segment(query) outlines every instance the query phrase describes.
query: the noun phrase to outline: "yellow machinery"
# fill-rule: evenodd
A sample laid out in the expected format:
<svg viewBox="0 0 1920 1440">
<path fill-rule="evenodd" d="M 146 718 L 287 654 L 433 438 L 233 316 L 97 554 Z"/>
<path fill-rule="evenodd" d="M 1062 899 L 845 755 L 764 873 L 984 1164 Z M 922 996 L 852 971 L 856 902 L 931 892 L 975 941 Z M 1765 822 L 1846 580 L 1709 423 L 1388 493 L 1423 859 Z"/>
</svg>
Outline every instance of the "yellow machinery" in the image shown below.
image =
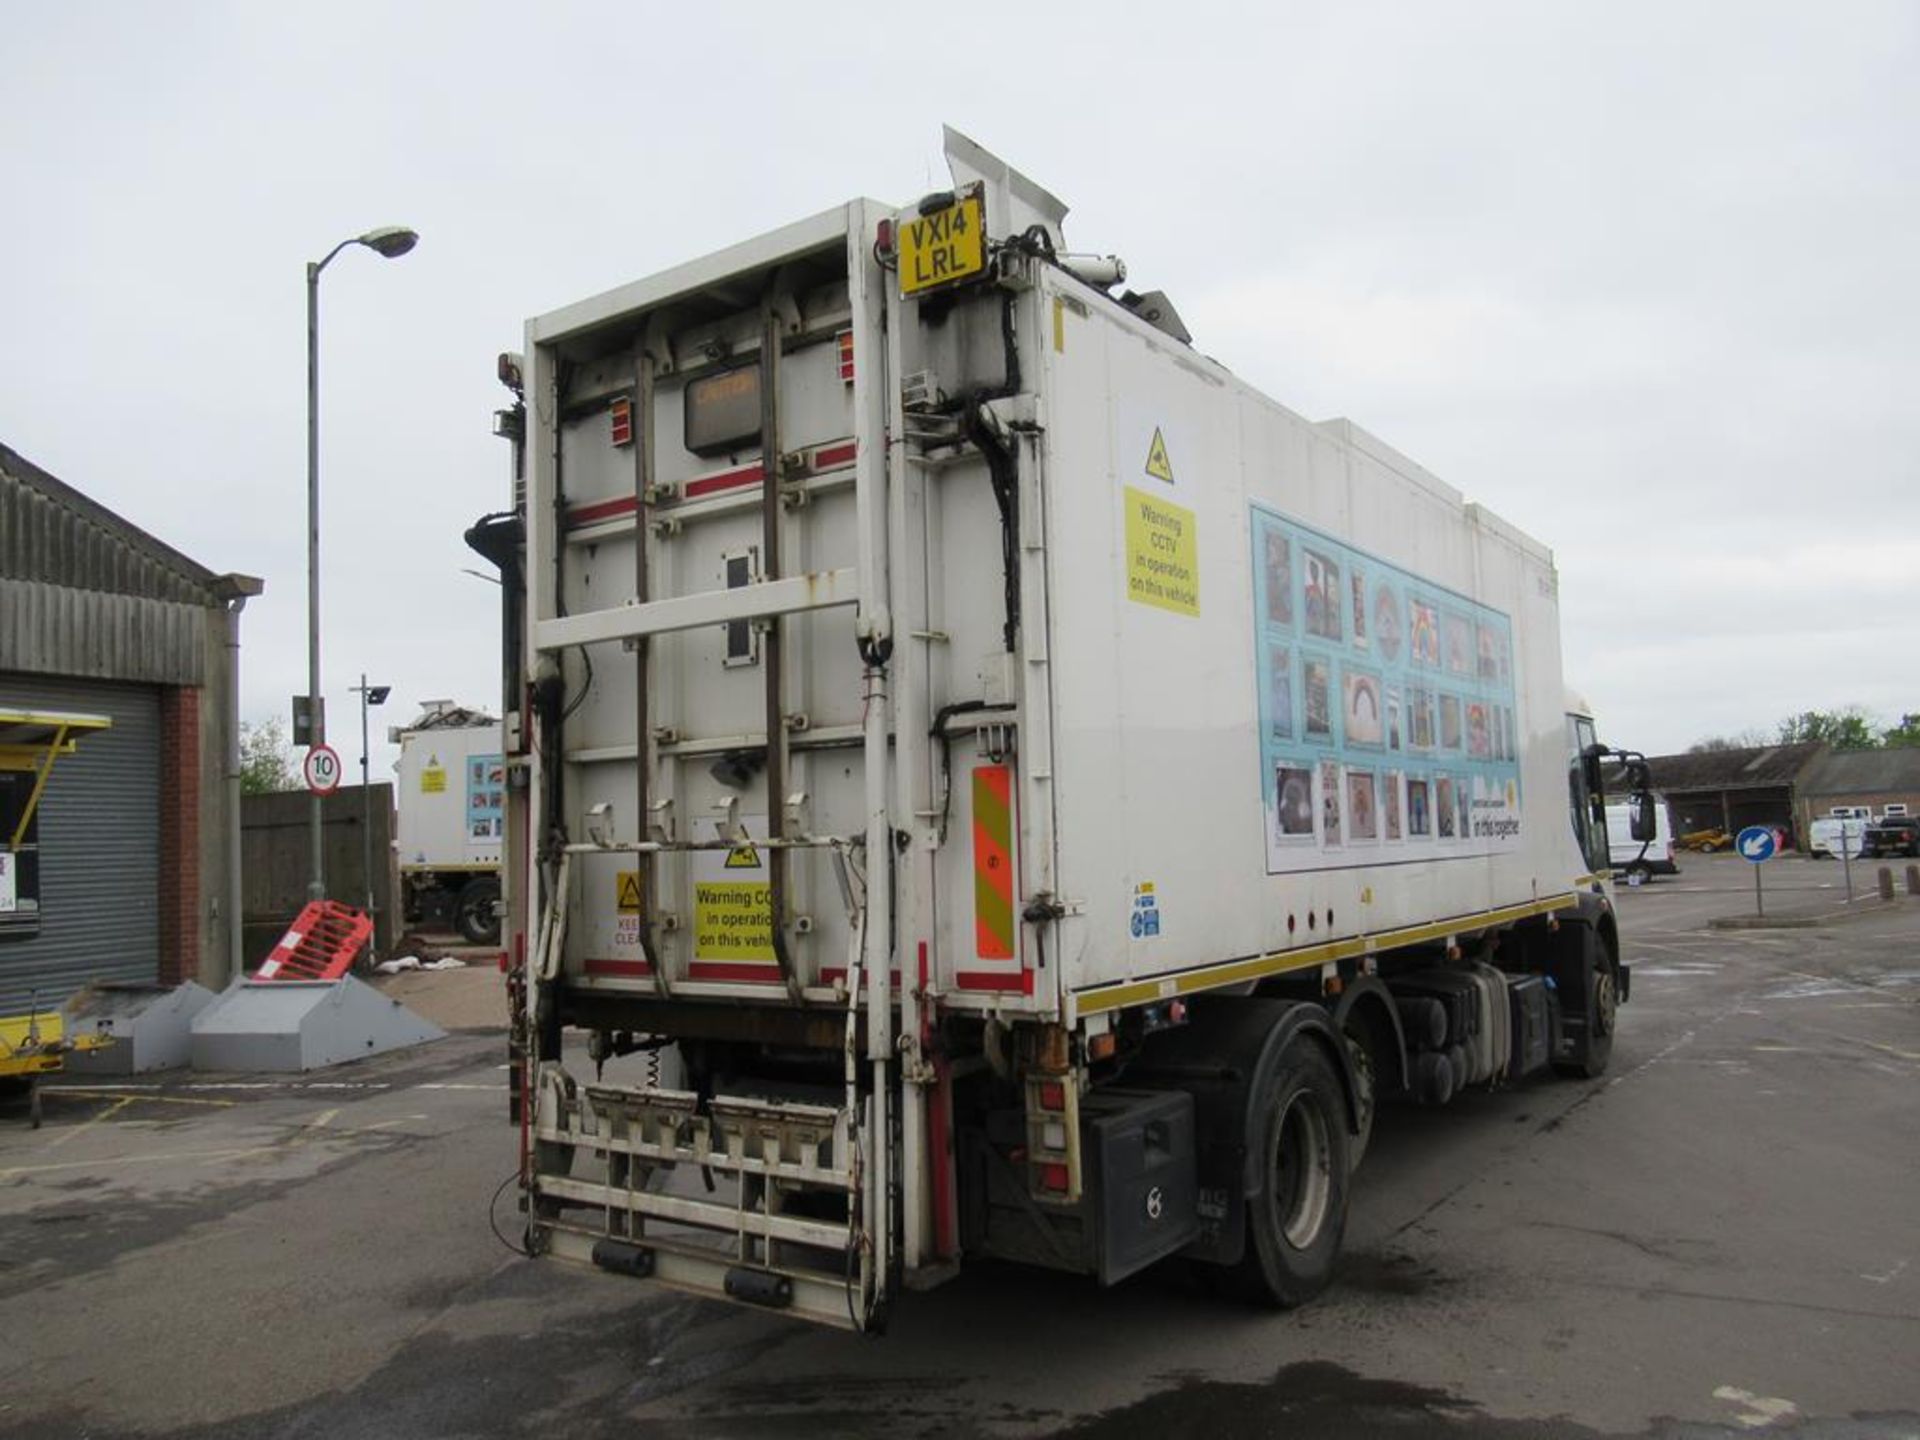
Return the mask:
<svg viewBox="0 0 1920 1440">
<path fill-rule="evenodd" d="M 107 716 L 35 711 L 0 707 L 0 945 L 30 907 L 37 913 L 38 848 L 32 821 L 59 757 L 73 754 L 82 738 L 111 727 Z M 42 1011 L 30 1002 L 28 1014 L 0 1018 L 0 1090 L 26 1089 L 32 1123 L 37 1127 L 41 1118 L 39 1077 L 61 1069 L 67 1052 L 107 1042 L 91 1037 L 70 1038 L 58 1010 Z M 25 870 L 30 863 L 35 883 L 28 885 Z"/>
</svg>

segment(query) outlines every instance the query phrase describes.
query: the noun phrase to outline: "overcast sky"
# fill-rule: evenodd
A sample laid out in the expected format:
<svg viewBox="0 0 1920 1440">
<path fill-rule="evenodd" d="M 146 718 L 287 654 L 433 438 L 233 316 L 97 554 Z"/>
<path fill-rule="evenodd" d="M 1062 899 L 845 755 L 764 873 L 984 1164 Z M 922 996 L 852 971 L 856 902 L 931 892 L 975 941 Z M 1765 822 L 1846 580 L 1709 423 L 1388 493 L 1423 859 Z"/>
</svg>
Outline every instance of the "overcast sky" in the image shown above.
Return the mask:
<svg viewBox="0 0 1920 1440">
<path fill-rule="evenodd" d="M 1296 411 L 1352 418 L 1552 546 L 1561 569 L 1569 683 L 1590 695 L 1610 739 L 1656 753 L 1808 708 L 1860 703 L 1883 719 L 1920 706 L 1914 674 L 1920 569 L 1920 5 L 1614 5 L 947 6 L 916 24 L 911 6 L 59 4 L 13 3 L 0 99 L 0 440 L 212 568 L 264 575 L 268 592 L 246 612 L 244 711 L 262 720 L 305 686 L 303 262 L 374 225 L 410 224 L 424 237 L 405 259 L 343 253 L 323 282 L 324 665 L 334 740 L 350 763 L 357 673 L 394 684 L 393 723 L 431 696 L 494 703 L 497 589 L 465 574 L 464 526 L 504 498 L 506 447 L 490 435 L 496 352 L 518 347 L 525 318 L 861 194 L 902 202 L 945 183 L 939 124 L 954 123 L 1061 195 L 1074 248 L 1123 254 L 1137 286 L 1169 290 L 1203 349 Z"/>
</svg>

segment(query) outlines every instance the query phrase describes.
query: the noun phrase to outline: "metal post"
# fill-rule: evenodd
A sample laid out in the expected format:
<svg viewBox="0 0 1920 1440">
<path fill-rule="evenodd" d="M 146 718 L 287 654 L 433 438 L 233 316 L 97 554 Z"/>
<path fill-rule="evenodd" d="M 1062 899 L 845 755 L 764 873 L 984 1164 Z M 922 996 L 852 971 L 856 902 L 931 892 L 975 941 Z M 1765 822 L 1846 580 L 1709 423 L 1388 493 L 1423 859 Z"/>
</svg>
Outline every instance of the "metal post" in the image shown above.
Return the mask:
<svg viewBox="0 0 1920 1440">
<path fill-rule="evenodd" d="M 323 744 L 326 739 L 321 695 L 320 652 L 318 366 L 318 288 L 321 274 L 334 257 L 349 246 L 362 246 L 389 260 L 410 252 L 417 242 L 418 234 L 402 227 L 386 227 L 338 242 L 319 262 L 308 262 L 306 269 L 308 383 L 307 387 L 308 445 L 307 505 L 308 539 L 308 669 L 309 746 Z M 310 811 L 311 868 L 308 891 L 310 900 L 325 899 L 323 804 L 320 794 L 313 794 Z"/>
<path fill-rule="evenodd" d="M 323 262 L 307 264 L 307 448 L 308 666 L 309 746 L 318 745 L 326 739 L 321 711 L 320 648 L 318 377 L 318 288 Z M 323 798 L 316 791 L 310 797 L 310 873 L 307 897 L 311 900 L 325 899 Z"/>
<path fill-rule="evenodd" d="M 1841 823 L 1840 835 L 1841 841 L 1841 851 L 1847 898 L 1849 905 L 1853 902 L 1853 889 L 1851 881 L 1851 865 L 1848 838 L 1847 822 L 1843 819 Z"/>
<path fill-rule="evenodd" d="M 1764 910 L 1762 892 L 1761 872 L 1763 868 L 1763 863 L 1754 863 L 1753 867 L 1755 876 L 1756 900 L 1756 916 L 1764 918 Z"/>
<path fill-rule="evenodd" d="M 370 779 L 369 693 L 366 673 L 361 672 L 359 690 L 362 727 L 362 751 L 361 758 L 363 809 L 363 874 L 365 890 L 365 910 L 371 918 L 375 911 L 375 887 L 372 866 L 373 849 L 372 839 Z"/>
<path fill-rule="evenodd" d="M 240 618 L 245 596 L 232 597 L 227 604 L 227 725 L 226 822 L 227 835 L 226 880 L 228 921 L 229 983 L 244 979 L 244 925 L 242 859 L 242 769 L 239 703 Z"/>
</svg>

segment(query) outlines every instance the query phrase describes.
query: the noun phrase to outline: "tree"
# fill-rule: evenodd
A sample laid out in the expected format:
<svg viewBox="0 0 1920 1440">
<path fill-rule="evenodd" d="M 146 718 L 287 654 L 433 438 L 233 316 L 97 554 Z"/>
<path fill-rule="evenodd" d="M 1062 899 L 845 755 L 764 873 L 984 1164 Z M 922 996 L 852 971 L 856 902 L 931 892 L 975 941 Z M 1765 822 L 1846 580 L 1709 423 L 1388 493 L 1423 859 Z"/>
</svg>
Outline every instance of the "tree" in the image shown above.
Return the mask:
<svg viewBox="0 0 1920 1440">
<path fill-rule="evenodd" d="M 1688 748 L 1688 754 L 1717 753 L 1738 750 L 1762 748 L 1774 742 L 1765 732 L 1750 728 L 1736 734 L 1709 736 L 1695 742 Z"/>
<path fill-rule="evenodd" d="M 301 787 L 299 772 L 293 763 L 286 733 L 278 717 L 256 724 L 241 724 L 241 785 L 243 794 L 252 795 L 295 790 Z"/>
<path fill-rule="evenodd" d="M 1903 715 L 1898 725 L 1889 728 L 1882 733 L 1881 743 L 1888 747 L 1920 747 L 1920 713 L 1907 712 Z"/>
<path fill-rule="evenodd" d="M 1778 723 L 1778 743 L 1823 742 L 1836 751 L 1873 749 L 1879 747 L 1881 740 L 1863 709 L 1857 705 L 1833 712 L 1811 710 L 1787 717 Z"/>
</svg>

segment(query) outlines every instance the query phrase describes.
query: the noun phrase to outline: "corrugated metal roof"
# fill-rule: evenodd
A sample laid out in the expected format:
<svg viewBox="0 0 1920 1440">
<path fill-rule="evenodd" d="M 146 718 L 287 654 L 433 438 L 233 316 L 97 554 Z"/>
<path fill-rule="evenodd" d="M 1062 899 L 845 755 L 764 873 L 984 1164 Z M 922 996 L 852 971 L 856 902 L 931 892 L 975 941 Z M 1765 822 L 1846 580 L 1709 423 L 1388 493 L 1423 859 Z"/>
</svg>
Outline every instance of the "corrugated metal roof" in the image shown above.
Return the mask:
<svg viewBox="0 0 1920 1440">
<path fill-rule="evenodd" d="M 1667 793 L 1793 785 L 1825 747 L 1820 741 L 1789 744 L 1650 757 L 1648 763 L 1655 788 Z"/>
<path fill-rule="evenodd" d="M 163 543 L 0 444 L 0 671 L 179 685 L 204 684 L 219 644 L 230 582 Z"/>
<path fill-rule="evenodd" d="M 85 590 L 204 606 L 223 604 L 220 577 L 49 474 L 4 445 L 0 445 L 0 576 Z"/>
<path fill-rule="evenodd" d="M 1800 788 L 1809 795 L 1831 796 L 1909 791 L 1920 792 L 1920 747 L 1893 747 L 1873 750 L 1830 751 L 1816 760 L 1799 779 Z"/>
</svg>

